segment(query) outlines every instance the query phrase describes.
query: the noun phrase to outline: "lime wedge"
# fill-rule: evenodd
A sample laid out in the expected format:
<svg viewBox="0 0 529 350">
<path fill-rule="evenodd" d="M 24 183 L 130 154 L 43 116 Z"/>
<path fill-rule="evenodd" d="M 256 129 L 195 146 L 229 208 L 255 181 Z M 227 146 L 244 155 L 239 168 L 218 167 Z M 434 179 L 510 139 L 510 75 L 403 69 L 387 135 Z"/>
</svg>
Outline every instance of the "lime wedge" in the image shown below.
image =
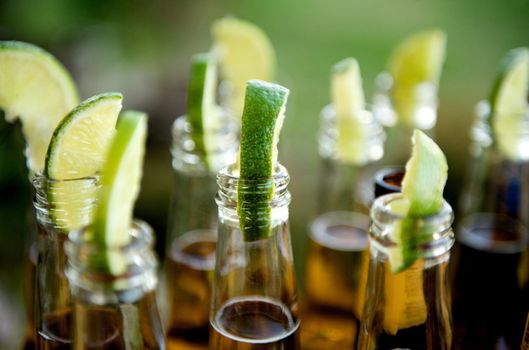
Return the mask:
<svg viewBox="0 0 529 350">
<path fill-rule="evenodd" d="M 211 132 L 217 126 L 219 117 L 218 108 L 215 103 L 215 95 L 217 78 L 216 65 L 211 55 L 207 54 L 199 54 L 192 57 L 191 73 L 188 90 L 188 119 L 192 129 L 192 138 L 195 144 L 196 149 L 204 154 L 204 161 L 207 169 L 209 169 L 208 155 L 210 150 L 214 147 Z"/>
<path fill-rule="evenodd" d="M 114 135 L 116 122 L 121 107 L 122 95 L 115 93 L 108 93 L 95 96 L 83 102 L 64 117 L 55 130 L 51 139 L 47 154 L 44 171 L 44 175 L 51 180 L 46 189 L 48 200 L 52 206 L 51 216 L 53 221 L 66 232 L 84 225 L 92 218 L 87 205 L 96 197 L 96 185 L 83 185 L 91 181 L 80 180 L 97 175 L 102 167 L 110 141 Z"/>
<path fill-rule="evenodd" d="M 332 103 L 336 112 L 336 121 L 338 133 L 337 144 L 338 155 L 341 161 L 360 165 L 366 162 L 364 143 L 367 134 L 366 123 L 365 99 L 358 62 L 353 58 L 347 58 L 336 64 L 333 68 L 331 86 Z"/>
<path fill-rule="evenodd" d="M 147 115 L 141 112 L 131 111 L 126 111 L 119 117 L 115 136 L 110 146 L 102 172 L 101 183 L 98 198 L 98 203 L 93 222 L 94 241 L 102 246 L 113 247 L 126 245 L 129 241 L 130 237 L 128 233 L 132 221 L 134 204 L 139 192 L 141 179 L 147 129 Z M 112 272 L 119 270 L 119 266 L 110 264 L 109 268 Z"/>
<path fill-rule="evenodd" d="M 417 257 L 416 246 L 421 234 L 417 225 L 417 219 L 438 213 L 442 209 L 444 187 L 446 183 L 448 168 L 446 158 L 437 144 L 420 130 L 414 130 L 412 140 L 413 144 L 412 155 L 406 165 L 406 171 L 402 183 L 403 201 L 396 202 L 392 209 L 397 213 L 405 217 L 393 238 L 398 244 L 398 249 L 391 249 L 389 257 L 392 272 L 398 272 L 403 271 L 414 263 Z"/>
<path fill-rule="evenodd" d="M 490 101 L 492 113 L 492 117 L 491 122 L 498 148 L 508 157 L 513 160 L 522 160 L 527 159 L 527 145 L 520 142 L 519 138 L 520 130 L 523 130 L 523 122 L 527 123 L 527 114 L 529 110 L 529 103 L 528 99 L 529 91 L 529 48 L 523 47 L 509 51 L 505 58 L 501 62 L 498 76 L 491 94 Z"/>
<path fill-rule="evenodd" d="M 0 108 L 4 110 L 6 120 L 12 122 L 18 118 L 22 121 L 22 128 L 27 145 L 26 156 L 29 169 L 32 174 L 41 171 L 44 167 L 46 151 L 54 130 L 63 117 L 74 107 L 78 104 L 78 96 L 76 88 L 69 73 L 54 57 L 45 51 L 31 44 L 13 41 L 0 41 Z"/>
<path fill-rule="evenodd" d="M 445 56 L 446 44 L 446 34 L 441 30 L 430 30 L 418 33 L 408 38 L 395 49 L 390 59 L 388 69 L 393 78 L 393 87 L 391 93 L 395 109 L 399 117 L 400 121 L 412 126 L 416 124 L 415 112 L 420 92 L 418 88 L 421 84 L 426 83 L 438 85 Z"/>
<path fill-rule="evenodd" d="M 70 179 L 77 179 L 93 175 L 101 170 L 109 144 L 114 134 L 117 119 L 122 106 L 122 95 L 118 93 L 104 93 L 87 99 L 65 116 L 53 133 L 47 152 L 44 173 L 48 178 L 61 180 Z"/>
<path fill-rule="evenodd" d="M 277 146 L 279 139 L 279 134 L 283 123 L 289 90 L 279 85 L 257 80 L 249 80 L 247 85 L 242 122 L 240 154 L 240 175 L 238 191 L 238 204 L 237 211 L 239 216 L 241 229 L 245 240 L 250 241 L 266 238 L 270 235 L 271 226 L 270 217 L 270 201 L 273 195 L 273 175 L 277 162 Z"/>
<path fill-rule="evenodd" d="M 232 112 L 237 116 L 241 116 L 243 111 L 245 88 L 246 90 L 246 80 L 255 79 L 270 81 L 274 79 L 276 61 L 274 49 L 268 37 L 262 30 L 252 23 L 232 17 L 226 17 L 216 21 L 212 24 L 211 31 L 214 42 L 213 50 L 218 55 L 221 74 L 229 84 L 230 91 L 228 105 Z"/>
</svg>

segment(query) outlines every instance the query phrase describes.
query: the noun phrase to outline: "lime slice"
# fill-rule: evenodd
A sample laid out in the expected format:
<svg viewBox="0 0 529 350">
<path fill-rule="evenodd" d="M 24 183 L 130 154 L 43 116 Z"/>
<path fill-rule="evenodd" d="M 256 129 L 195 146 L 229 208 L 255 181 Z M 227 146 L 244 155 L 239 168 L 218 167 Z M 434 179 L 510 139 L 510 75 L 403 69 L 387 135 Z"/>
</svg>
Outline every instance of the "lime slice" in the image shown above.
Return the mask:
<svg viewBox="0 0 529 350">
<path fill-rule="evenodd" d="M 406 165 L 406 171 L 402 183 L 403 201 L 396 202 L 392 210 L 406 217 L 396 231 L 393 238 L 398 244 L 398 249 L 392 249 L 389 256 L 392 272 L 398 272 L 403 271 L 414 263 L 417 257 L 416 246 L 417 242 L 420 238 L 422 232 L 418 232 L 417 219 L 438 213 L 442 209 L 444 187 L 446 183 L 448 168 L 446 158 L 437 144 L 425 134 L 418 130 L 414 130 L 412 140 L 413 144 L 412 155 Z"/>
<path fill-rule="evenodd" d="M 418 88 L 421 84 L 427 83 L 437 86 L 440 78 L 443 63 L 445 58 L 446 42 L 446 34 L 441 30 L 431 30 L 418 33 L 408 38 L 396 48 L 390 59 L 388 69 L 393 78 L 393 87 L 391 93 L 393 99 L 394 107 L 399 117 L 399 120 L 410 125 L 420 124 L 420 122 L 416 122 L 415 112 L 421 92 Z"/>
<path fill-rule="evenodd" d="M 62 228 L 66 231 L 86 225 L 91 218 L 92 202 L 96 196 L 96 184 L 86 178 L 94 176 L 101 170 L 110 141 L 114 135 L 116 122 L 121 107 L 122 95 L 115 93 L 108 93 L 95 96 L 83 102 L 64 117 L 55 130 L 49 144 L 44 170 L 44 174 L 50 181 L 46 189 L 47 197 L 53 208 L 50 212 L 52 219 L 57 226 Z"/>
<path fill-rule="evenodd" d="M 279 139 L 279 134 L 283 123 L 289 90 L 279 85 L 257 80 L 249 80 L 247 86 L 242 121 L 240 155 L 240 177 L 238 191 L 238 205 L 237 209 L 240 221 L 241 230 L 246 241 L 251 241 L 265 238 L 270 235 L 271 226 L 270 217 L 270 201 L 273 195 L 273 175 L 277 162 L 277 146 Z"/>
<path fill-rule="evenodd" d="M 500 65 L 500 70 L 492 92 L 490 97 L 491 109 L 493 113 L 491 122 L 498 147 L 506 156 L 513 160 L 522 160 L 527 159 L 527 145 L 521 143 L 519 137 L 520 131 L 524 129 L 523 124 L 527 122 L 527 114 L 529 110 L 529 104 L 528 100 L 529 90 L 529 48 L 521 47 L 510 51 L 503 60 Z"/>
<path fill-rule="evenodd" d="M 78 96 L 76 88 L 69 73 L 54 57 L 45 51 L 31 44 L 13 41 L 0 41 L 0 108 L 4 110 L 6 120 L 12 122 L 18 118 L 22 121 L 22 129 L 27 143 L 26 156 L 29 169 L 31 173 L 36 173 L 44 169 L 46 151 L 54 130 L 64 116 L 74 107 L 78 104 Z"/>
<path fill-rule="evenodd" d="M 209 169 L 208 155 L 210 150 L 215 147 L 211 133 L 217 125 L 219 117 L 218 108 L 215 103 L 215 95 L 217 75 L 215 63 L 212 56 L 208 54 L 199 54 L 192 57 L 191 73 L 188 90 L 188 119 L 192 129 L 192 138 L 195 144 L 196 149 L 204 154 L 204 161 L 207 169 Z"/>
<path fill-rule="evenodd" d="M 141 112 L 127 111 L 122 114 L 119 119 L 115 136 L 110 146 L 102 172 L 101 183 L 98 198 L 98 205 L 95 213 L 93 225 L 94 237 L 95 242 L 103 246 L 113 247 L 126 245 L 129 241 L 130 237 L 128 233 L 132 222 L 134 204 L 139 192 L 141 179 L 147 129 L 147 115 Z M 110 264 L 111 271 L 117 271 L 121 268 L 117 265 Z"/>
<path fill-rule="evenodd" d="M 53 133 L 48 150 L 45 165 L 44 173 L 48 178 L 57 180 L 76 179 L 94 175 L 101 170 L 109 144 L 115 132 L 116 121 L 122 106 L 122 95 L 118 93 L 105 93 L 89 98 L 76 107 L 62 120 Z"/>
<path fill-rule="evenodd" d="M 226 17 L 216 21 L 212 24 L 211 31 L 214 41 L 214 52 L 218 55 L 220 68 L 222 76 L 229 84 L 230 91 L 228 105 L 231 111 L 237 116 L 242 116 L 245 97 L 246 81 L 252 79 L 257 79 L 269 81 L 274 79 L 276 61 L 274 49 L 268 37 L 260 28 L 249 22 L 232 17 Z"/>
<path fill-rule="evenodd" d="M 338 132 L 337 145 L 338 156 L 341 161 L 360 165 L 366 163 L 365 141 L 367 133 L 366 124 L 365 98 L 362 84 L 362 80 L 358 63 L 354 58 L 347 58 L 336 64 L 333 68 L 331 86 L 332 103 L 336 112 L 336 123 Z"/>
</svg>

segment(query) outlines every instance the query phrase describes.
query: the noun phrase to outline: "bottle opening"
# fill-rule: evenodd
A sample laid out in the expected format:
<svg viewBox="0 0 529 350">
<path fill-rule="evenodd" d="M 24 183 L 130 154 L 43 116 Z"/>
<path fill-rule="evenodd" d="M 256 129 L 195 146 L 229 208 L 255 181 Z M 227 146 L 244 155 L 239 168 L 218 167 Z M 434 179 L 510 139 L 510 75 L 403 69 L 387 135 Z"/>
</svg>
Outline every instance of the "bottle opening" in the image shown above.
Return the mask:
<svg viewBox="0 0 529 350">
<path fill-rule="evenodd" d="M 390 193 L 401 192 L 401 186 L 405 173 L 405 167 L 400 166 L 396 167 L 384 168 L 378 171 L 375 175 L 375 197 Z"/>
<path fill-rule="evenodd" d="M 169 256 L 172 261 L 189 266 L 194 269 L 199 270 L 213 270 L 215 266 L 215 259 L 217 236 L 215 232 L 211 230 L 194 230 L 186 233 L 174 241 L 169 252 Z"/>
<path fill-rule="evenodd" d="M 461 224 L 457 239 L 461 243 L 475 249 L 495 253 L 506 254 L 521 253 L 525 248 L 529 238 L 528 232 L 525 226 L 517 220 L 504 215 L 491 213 L 478 213 L 466 217 Z"/>
<path fill-rule="evenodd" d="M 312 224 L 310 228 L 310 235 L 312 239 L 321 245 L 335 250 L 346 251 L 361 251 L 367 248 L 369 221 L 369 217 L 361 213 L 345 212 L 332 212 L 324 214 L 317 218 Z"/>
</svg>

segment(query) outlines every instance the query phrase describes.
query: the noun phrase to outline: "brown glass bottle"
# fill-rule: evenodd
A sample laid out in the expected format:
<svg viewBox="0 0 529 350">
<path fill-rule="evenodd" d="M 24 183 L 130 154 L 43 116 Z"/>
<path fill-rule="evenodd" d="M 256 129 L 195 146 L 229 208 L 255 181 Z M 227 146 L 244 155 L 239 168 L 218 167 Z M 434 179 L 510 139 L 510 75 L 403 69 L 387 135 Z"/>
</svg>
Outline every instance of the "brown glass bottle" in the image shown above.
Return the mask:
<svg viewBox="0 0 529 350">
<path fill-rule="evenodd" d="M 214 199 L 217 188 L 215 177 L 217 171 L 234 162 L 238 144 L 237 126 L 230 116 L 223 114 L 220 119 L 219 127 L 208 136 L 214 138 L 218 148 L 209 150 L 207 154 L 192 142 L 192 129 L 186 115 L 176 119 L 173 125 L 173 143 L 171 151 L 173 157 L 174 183 L 170 206 L 165 266 L 166 304 L 168 309 L 166 314 L 167 344 L 169 350 L 207 349 L 209 341 L 209 318 L 213 273 L 215 265 L 215 254 L 217 238 L 217 209 Z"/>
<path fill-rule="evenodd" d="M 317 349 L 342 349 L 351 348 L 354 341 L 361 311 L 360 306 L 363 302 L 364 291 L 368 259 L 365 253 L 367 245 L 367 231 L 369 224 L 368 209 L 373 197 L 372 180 L 376 167 L 376 163 L 383 155 L 384 132 L 381 127 L 368 111 L 364 112 L 368 137 L 349 140 L 351 149 L 361 149 L 365 152 L 355 160 L 344 159 L 338 148 L 337 116 L 334 108 L 329 105 L 323 109 L 320 118 L 319 151 L 322 163 L 319 188 L 317 216 L 309 226 L 309 246 L 305 266 L 305 296 L 300 312 L 301 326 L 300 330 L 302 346 L 306 350 Z"/>
<path fill-rule="evenodd" d="M 399 273 L 391 271 L 389 256 L 391 249 L 401 249 L 398 242 L 392 239 L 393 232 L 403 227 L 402 223 L 405 218 L 394 211 L 392 204 L 402 200 L 402 194 L 387 194 L 376 199 L 371 210 L 370 246 L 371 254 L 368 277 L 366 298 L 361 321 L 356 349 L 360 350 L 411 349 L 437 350 L 452 349 L 452 326 L 451 322 L 447 270 L 450 253 L 454 240 L 451 224 L 453 220 L 452 210 L 445 201 L 439 213 L 428 217 L 417 219 L 417 227 L 428 233 L 429 239 L 413 247 L 418 256 L 414 264 Z"/>
<path fill-rule="evenodd" d="M 287 189 L 289 177 L 285 168 L 279 165 L 272 179 L 258 180 L 259 187 L 256 182 L 240 180 L 232 167 L 221 170 L 217 178 L 219 189 L 216 199 L 219 209 L 219 225 L 215 273 L 210 323 L 211 327 L 210 348 L 220 350 L 237 350 L 244 349 L 261 350 L 286 349 L 299 350 L 299 326 L 296 282 L 288 223 L 288 205 L 290 201 L 290 195 Z M 246 194 L 252 194 L 252 206 L 260 198 L 263 202 L 258 204 L 270 206 L 272 229 L 268 237 L 256 240 L 248 240 L 242 236 L 237 208 L 238 198 L 238 188 L 245 188 Z M 275 188 L 272 200 L 265 194 L 270 187 Z"/>
</svg>

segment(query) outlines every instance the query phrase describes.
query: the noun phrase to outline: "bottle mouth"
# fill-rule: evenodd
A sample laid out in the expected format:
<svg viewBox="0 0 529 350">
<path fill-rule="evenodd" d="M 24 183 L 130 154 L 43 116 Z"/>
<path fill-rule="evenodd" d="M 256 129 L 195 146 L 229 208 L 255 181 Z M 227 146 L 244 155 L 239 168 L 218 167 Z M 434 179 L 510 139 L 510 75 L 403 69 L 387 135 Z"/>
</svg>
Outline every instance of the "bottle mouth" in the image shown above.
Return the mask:
<svg viewBox="0 0 529 350">
<path fill-rule="evenodd" d="M 240 179 L 239 174 L 239 169 L 237 164 L 233 164 L 220 170 L 217 175 L 217 183 L 219 187 L 217 198 L 217 204 L 232 204 L 236 205 L 238 198 L 238 193 L 242 191 L 248 194 L 255 194 L 259 198 L 263 198 L 272 206 L 278 206 L 290 203 L 290 195 L 287 189 L 290 178 L 286 168 L 278 163 L 274 170 L 273 177 L 269 178 L 245 179 Z M 267 197 L 272 189 L 272 198 Z"/>
<path fill-rule="evenodd" d="M 401 192 L 401 187 L 402 181 L 404 177 L 405 171 L 405 166 L 393 166 L 391 167 L 386 167 L 381 169 L 376 172 L 374 177 L 375 187 L 375 197 L 379 197 L 385 194 Z"/>
<path fill-rule="evenodd" d="M 364 164 L 376 161 L 382 158 L 384 153 L 384 149 L 385 133 L 381 124 L 374 118 L 372 113 L 368 110 L 362 111 L 365 118 L 360 122 L 367 131 L 362 137 L 347 139 L 347 147 L 351 149 L 360 149 L 365 150 L 365 156 L 363 160 Z M 323 108 L 320 114 L 320 125 L 318 137 L 319 151 L 321 157 L 342 161 L 338 147 L 338 140 L 339 134 L 337 124 L 337 118 L 336 111 L 333 106 L 329 104 Z"/>
<path fill-rule="evenodd" d="M 465 217 L 459 226 L 458 232 L 456 239 L 461 243 L 474 249 L 493 253 L 504 254 L 509 254 L 520 253 L 525 250 L 529 239 L 529 233 L 526 227 L 518 220 L 505 215 L 492 213 L 477 213 Z"/>
<path fill-rule="evenodd" d="M 312 240 L 323 246 L 334 250 L 345 251 L 361 251 L 366 250 L 369 225 L 370 221 L 368 216 L 358 213 L 342 211 L 326 213 L 318 217 L 310 226 L 310 236 Z"/>
<path fill-rule="evenodd" d="M 148 224 L 139 220 L 134 220 L 129 231 L 129 242 L 123 245 L 104 246 L 94 240 L 93 235 L 89 226 L 70 232 L 65 243 L 65 251 L 68 259 L 66 274 L 71 285 L 82 290 L 100 293 L 99 297 L 116 292 L 122 292 L 121 298 L 135 298 L 142 294 L 155 288 L 157 281 L 156 275 L 157 261 L 153 251 L 154 238 L 152 230 Z M 124 267 L 117 273 L 109 270 L 109 265 L 119 261 L 119 265 Z"/>
<path fill-rule="evenodd" d="M 441 210 L 437 213 L 429 216 L 414 218 L 414 226 L 421 237 L 420 241 L 416 242 L 416 249 L 425 257 L 430 257 L 437 256 L 442 254 L 452 247 L 454 240 L 453 233 L 451 227 L 454 218 L 451 206 L 443 199 Z M 403 193 L 393 193 L 387 194 L 375 199 L 371 209 L 371 215 L 372 223 L 370 231 L 370 238 L 374 240 L 382 247 L 390 248 L 399 245 L 394 237 L 394 233 L 401 229 L 403 221 L 408 218 L 405 214 L 398 212 L 398 202 L 403 200 Z"/>
<path fill-rule="evenodd" d="M 218 109 L 221 113 L 218 124 L 207 133 L 211 140 L 206 146 L 206 150 L 196 145 L 193 136 L 193 130 L 186 114 L 179 117 L 177 117 L 172 126 L 172 140 L 171 152 L 173 159 L 172 163 L 175 170 L 188 169 L 193 169 L 196 171 L 207 172 L 206 160 L 209 164 L 209 168 L 214 172 L 231 163 L 235 160 L 235 156 L 239 143 L 239 128 L 235 120 L 223 109 Z"/>
</svg>

